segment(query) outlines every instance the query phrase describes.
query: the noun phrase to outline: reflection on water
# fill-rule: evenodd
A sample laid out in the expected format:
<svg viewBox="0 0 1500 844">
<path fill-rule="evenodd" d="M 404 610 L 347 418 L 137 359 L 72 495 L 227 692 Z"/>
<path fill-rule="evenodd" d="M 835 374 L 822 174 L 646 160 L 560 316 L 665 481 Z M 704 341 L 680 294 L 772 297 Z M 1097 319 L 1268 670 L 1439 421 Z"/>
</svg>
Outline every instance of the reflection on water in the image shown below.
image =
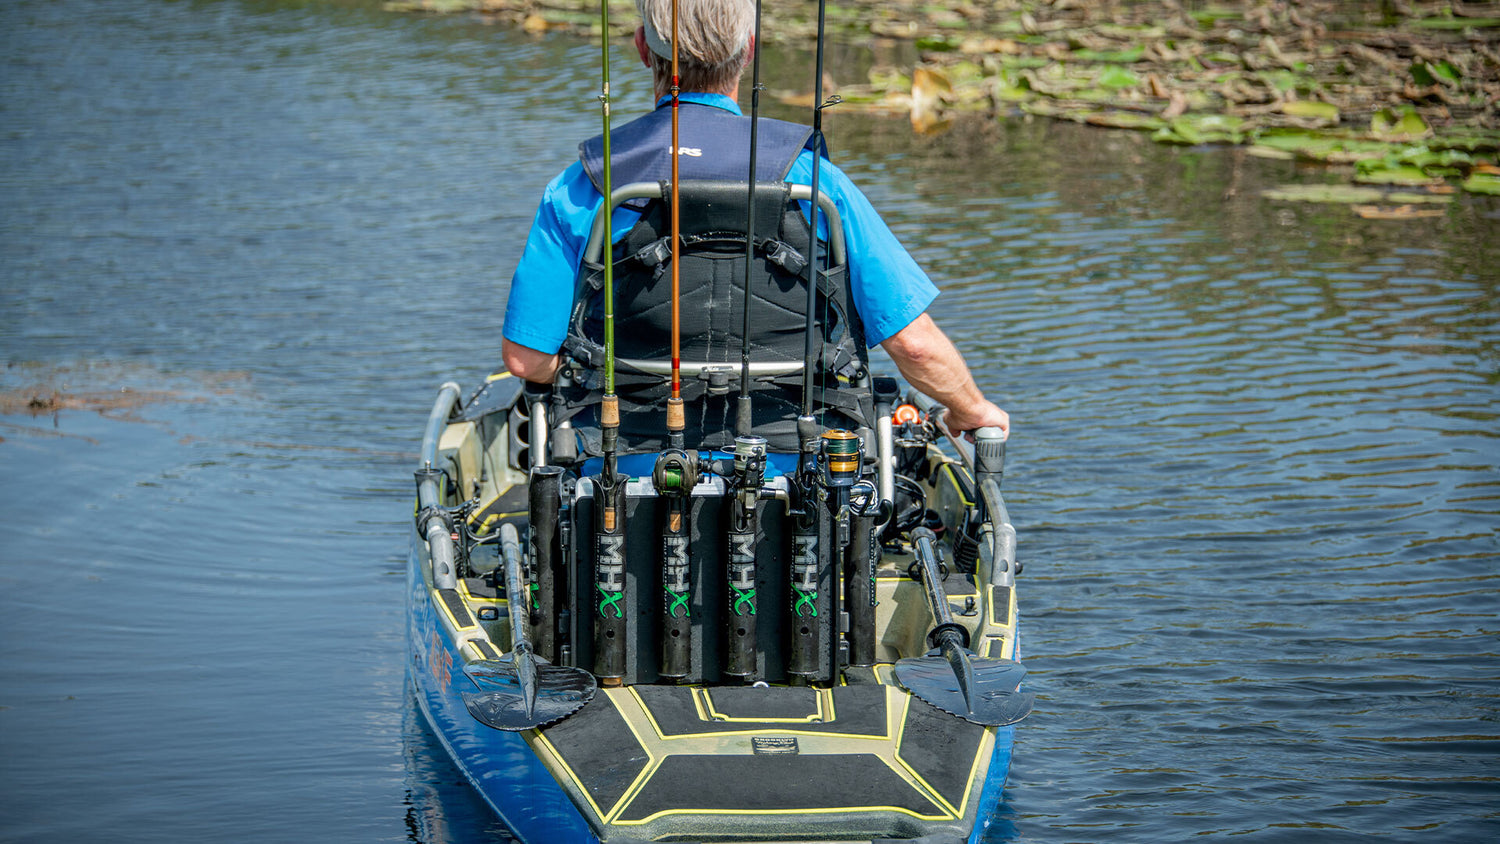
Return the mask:
<svg viewBox="0 0 1500 844">
<path fill-rule="evenodd" d="M 451 759 L 422 714 L 408 678 L 403 712 L 402 735 L 406 766 L 407 802 L 407 821 L 411 841 L 423 844 L 460 844 L 477 841 L 502 842 L 514 841 L 493 811 L 470 785 Z"/>
<path fill-rule="evenodd" d="M 139 407 L 142 424 L 63 407 L 37 418 L 8 408 L 0 424 L 0 772 L 0 837 L 464 842 L 497 840 L 496 822 L 448 762 L 403 693 L 402 593 L 412 456 L 435 386 L 451 376 L 472 387 L 496 361 L 505 287 L 542 186 L 598 127 L 594 46 L 500 31 L 473 20 L 382 15 L 376 3 L 22 0 L 0 5 L 0 342 L 7 390 L 26 386 L 30 370 L 88 374 L 70 390 L 175 390 L 204 400 Z M 836 154 L 944 289 L 933 311 L 1016 422 L 1005 487 L 1021 535 L 1023 643 L 1040 704 L 1019 732 L 1014 771 L 987 841 L 1159 841 L 1201 836 L 1486 840 L 1496 834 L 1496 602 L 1500 482 L 1496 200 L 1462 195 L 1439 218 L 1395 223 L 1260 198 L 1263 189 L 1321 174 L 1232 151 L 1159 148 L 1138 135 L 1044 122 L 960 123 L 941 137 L 912 139 L 907 125 L 833 110 L 826 125 Z M 649 95 L 619 51 L 617 114 L 641 110 Z"/>
</svg>

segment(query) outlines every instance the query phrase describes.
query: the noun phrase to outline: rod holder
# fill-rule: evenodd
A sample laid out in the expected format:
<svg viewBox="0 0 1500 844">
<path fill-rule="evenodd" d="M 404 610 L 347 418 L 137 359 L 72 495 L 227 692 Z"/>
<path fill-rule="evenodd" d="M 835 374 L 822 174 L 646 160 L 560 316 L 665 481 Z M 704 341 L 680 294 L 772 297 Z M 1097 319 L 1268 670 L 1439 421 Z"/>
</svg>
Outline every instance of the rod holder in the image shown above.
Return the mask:
<svg viewBox="0 0 1500 844">
<path fill-rule="evenodd" d="M 544 466 L 532 470 L 528 486 L 529 545 L 536 581 L 536 606 L 529 615 L 531 637 L 538 655 L 554 663 L 560 663 L 558 650 L 561 583 L 559 530 L 561 499 L 560 492 L 563 469 L 557 466 Z"/>
<path fill-rule="evenodd" d="M 663 501 L 661 529 L 662 539 L 661 573 L 663 589 L 661 663 L 659 674 L 665 679 L 682 680 L 690 674 L 692 634 L 690 560 L 690 496 L 699 476 L 698 454 L 671 448 L 659 455 L 653 470 L 653 486 Z"/>
</svg>

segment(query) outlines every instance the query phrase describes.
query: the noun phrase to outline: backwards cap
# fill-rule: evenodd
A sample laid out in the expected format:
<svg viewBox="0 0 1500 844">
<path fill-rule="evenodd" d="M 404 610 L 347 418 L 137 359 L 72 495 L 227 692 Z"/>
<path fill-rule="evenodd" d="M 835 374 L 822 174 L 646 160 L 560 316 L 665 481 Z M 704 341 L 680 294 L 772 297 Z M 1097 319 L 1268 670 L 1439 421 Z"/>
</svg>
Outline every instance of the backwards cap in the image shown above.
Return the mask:
<svg viewBox="0 0 1500 844">
<path fill-rule="evenodd" d="M 746 0 L 676 0 L 678 8 L 679 59 L 710 67 L 724 65 L 742 56 L 749 43 L 752 25 L 752 9 Z M 635 0 L 641 16 L 645 40 L 650 50 L 660 58 L 671 60 L 671 28 L 672 0 Z"/>
</svg>

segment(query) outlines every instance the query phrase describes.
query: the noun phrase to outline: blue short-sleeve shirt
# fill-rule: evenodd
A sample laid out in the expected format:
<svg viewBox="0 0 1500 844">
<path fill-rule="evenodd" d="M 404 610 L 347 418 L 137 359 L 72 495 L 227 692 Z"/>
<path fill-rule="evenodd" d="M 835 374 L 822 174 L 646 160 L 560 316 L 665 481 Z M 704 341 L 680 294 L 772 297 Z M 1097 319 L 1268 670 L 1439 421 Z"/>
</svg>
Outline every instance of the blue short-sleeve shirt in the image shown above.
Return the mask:
<svg viewBox="0 0 1500 844">
<path fill-rule="evenodd" d="M 574 287 L 589 232 L 603 200 L 579 161 L 573 163 L 547 185 L 510 287 L 503 332 L 510 341 L 544 353 L 557 353 L 566 337 Z M 843 223 L 854 304 L 863 321 L 867 341 L 872 347 L 891 337 L 923 313 L 937 296 L 937 288 L 887 226 L 860 190 L 834 165 L 824 159 L 819 168 L 819 189 L 834 201 Z M 789 183 L 810 185 L 814 153 L 805 150 L 795 161 L 786 179 Z M 684 93 L 679 99 L 710 105 L 741 114 L 733 99 L 719 94 Z M 638 212 L 622 207 L 611 218 L 612 240 L 623 236 L 638 221 Z"/>
</svg>

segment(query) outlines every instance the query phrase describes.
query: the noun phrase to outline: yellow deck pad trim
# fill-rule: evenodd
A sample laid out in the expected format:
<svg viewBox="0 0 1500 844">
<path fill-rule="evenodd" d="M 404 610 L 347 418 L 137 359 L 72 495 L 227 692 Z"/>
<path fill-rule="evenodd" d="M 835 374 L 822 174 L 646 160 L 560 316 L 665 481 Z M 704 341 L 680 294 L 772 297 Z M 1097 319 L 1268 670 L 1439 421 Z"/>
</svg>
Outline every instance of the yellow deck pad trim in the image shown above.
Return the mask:
<svg viewBox="0 0 1500 844">
<path fill-rule="evenodd" d="M 987 728 L 974 755 L 964 789 L 964 798 L 956 807 L 899 756 L 899 743 L 912 697 L 899 689 L 887 686 L 887 728 L 885 737 L 855 736 L 787 730 L 703 734 L 670 738 L 662 736 L 640 697 L 631 687 L 599 690 L 618 711 L 647 756 L 647 764 L 614 805 L 606 808 L 597 804 L 580 779 L 541 731 L 528 731 L 523 735 L 549 766 L 565 775 L 564 787 L 586 803 L 603 824 L 624 827 L 642 826 L 670 815 L 724 815 L 793 816 L 840 812 L 889 812 L 932 821 L 948 821 L 962 818 L 974 793 L 975 780 L 987 766 L 994 749 L 995 728 Z M 749 735 L 796 735 L 803 738 L 804 753 L 849 753 L 848 739 L 861 739 L 874 747 L 859 748 L 861 752 L 871 752 L 931 803 L 945 811 L 940 815 L 926 814 L 895 806 L 865 806 L 754 810 L 670 809 L 636 820 L 627 821 L 618 819 L 668 757 L 675 754 L 751 754 Z M 876 668 L 889 676 L 893 666 L 883 665 Z"/>
<path fill-rule="evenodd" d="M 899 737 L 911 698 L 904 692 L 887 686 L 887 723 L 885 735 L 880 737 L 794 730 L 757 730 L 665 737 L 640 698 L 630 687 L 619 689 L 601 689 L 618 710 L 649 757 L 646 767 L 607 814 L 599 811 L 585 792 L 585 797 L 606 824 L 621 826 L 641 826 L 665 816 L 722 814 L 768 816 L 808 815 L 835 812 L 892 812 L 924 820 L 947 821 L 961 817 L 941 794 L 898 757 Z M 618 820 L 620 816 L 669 755 L 747 755 L 753 753 L 749 736 L 797 736 L 803 755 L 828 755 L 858 752 L 874 755 L 931 804 L 943 810 L 943 814 L 925 814 L 896 806 L 857 806 L 832 808 L 744 810 L 670 809 L 636 820 Z M 991 729 L 982 740 L 967 781 L 965 803 L 978 771 L 994 745 Z M 865 743 L 863 747 L 850 747 L 851 740 Z M 819 690 L 820 694 L 831 696 L 830 690 Z M 651 737 L 643 726 L 650 725 Z"/>
<path fill-rule="evenodd" d="M 442 597 L 439 589 L 429 588 L 429 599 L 439 611 L 440 617 L 446 620 L 448 630 L 455 634 L 474 629 L 478 624 L 465 596 L 466 590 L 460 593 L 458 589 L 454 590 L 469 611 L 471 623 L 467 624 L 460 624 L 449 608 L 447 603 Z"/>
<path fill-rule="evenodd" d="M 962 470 L 967 477 L 968 473 L 967 470 L 954 463 L 945 463 L 940 469 L 946 476 L 949 482 L 953 484 L 955 492 L 965 507 L 972 507 L 975 503 L 965 494 L 963 486 L 959 481 L 957 473 Z"/>
<path fill-rule="evenodd" d="M 1002 612 L 994 603 L 994 594 L 996 590 L 992 588 L 985 590 L 986 594 L 985 598 L 987 606 L 986 613 L 991 625 L 997 626 L 1010 627 L 1012 611 L 1014 604 L 1014 591 L 1013 587 L 1005 590 L 1007 597 L 1007 603 Z"/>
<path fill-rule="evenodd" d="M 796 724 L 823 723 L 835 720 L 836 716 L 831 690 L 825 689 L 815 689 L 816 710 L 811 714 L 798 718 L 747 717 L 733 717 L 717 711 L 713 704 L 711 695 L 712 689 L 692 686 L 691 691 L 700 719 L 708 722 L 723 723 L 777 723 Z"/>
</svg>

